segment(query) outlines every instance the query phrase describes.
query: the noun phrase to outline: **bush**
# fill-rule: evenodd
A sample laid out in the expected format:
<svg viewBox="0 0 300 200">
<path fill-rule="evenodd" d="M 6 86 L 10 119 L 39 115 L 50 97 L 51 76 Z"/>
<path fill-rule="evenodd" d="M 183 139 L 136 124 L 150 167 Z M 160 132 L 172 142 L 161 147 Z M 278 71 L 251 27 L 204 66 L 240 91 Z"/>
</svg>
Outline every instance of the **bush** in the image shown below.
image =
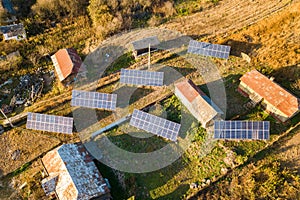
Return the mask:
<svg viewBox="0 0 300 200">
<path fill-rule="evenodd" d="M 0 25 L 4 25 L 6 20 L 8 19 L 9 15 L 9 14 L 2 6 L 0 2 Z"/>
<path fill-rule="evenodd" d="M 61 18 L 66 16 L 73 17 L 82 15 L 86 13 L 86 6 L 88 2 L 87 0 L 75 0 L 77 1 L 71 0 L 37 0 L 35 4 L 32 6 L 32 10 L 33 14 L 38 16 L 41 20 L 60 20 Z"/>
<path fill-rule="evenodd" d="M 113 14 L 114 12 L 113 11 L 104 0 L 91 0 L 89 5 L 88 7 L 88 11 L 94 27 L 95 27 L 98 34 L 104 37 L 109 34 L 121 28 L 123 19 L 121 14 L 119 13 Z M 113 8 L 117 7 L 117 3 L 116 6 L 114 3 Z"/>
</svg>

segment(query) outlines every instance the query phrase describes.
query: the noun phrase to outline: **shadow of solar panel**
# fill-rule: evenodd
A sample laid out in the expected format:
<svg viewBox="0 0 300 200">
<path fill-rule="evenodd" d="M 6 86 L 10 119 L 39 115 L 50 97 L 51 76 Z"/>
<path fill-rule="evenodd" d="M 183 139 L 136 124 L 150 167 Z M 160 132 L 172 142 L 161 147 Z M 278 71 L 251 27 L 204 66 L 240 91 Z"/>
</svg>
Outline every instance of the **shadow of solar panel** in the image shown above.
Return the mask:
<svg viewBox="0 0 300 200">
<path fill-rule="evenodd" d="M 121 73 L 120 82 L 122 83 L 135 85 L 139 85 L 158 86 L 162 86 L 163 84 L 164 73 L 162 72 L 157 72 L 141 70 L 133 70 L 121 69 Z"/>
<path fill-rule="evenodd" d="M 194 40 L 190 40 L 188 48 L 188 53 L 198 54 L 201 55 L 214 57 L 228 59 L 230 52 L 230 46 L 216 44 L 212 44 L 204 42 L 199 42 Z"/>
<path fill-rule="evenodd" d="M 35 113 L 28 112 L 27 117 L 26 129 L 31 129 L 45 131 L 63 133 L 72 134 L 73 128 L 73 118 L 67 117 L 58 116 L 50 115 Z"/>
<path fill-rule="evenodd" d="M 135 109 L 133 112 L 130 122 L 130 125 L 143 130 L 170 140 L 172 141 L 176 141 L 180 128 L 181 125 L 173 122 L 142 111 Z"/>
<path fill-rule="evenodd" d="M 78 106 L 92 108 L 96 108 L 110 110 L 116 110 L 117 96 L 117 94 L 110 94 L 95 92 L 90 92 L 77 90 L 73 90 L 72 92 L 72 96 L 71 105 L 74 106 Z"/>
<path fill-rule="evenodd" d="M 268 140 L 269 138 L 269 121 L 215 121 L 214 124 L 214 138 L 217 139 L 236 139 L 241 140 L 239 139 L 252 140 Z"/>
</svg>

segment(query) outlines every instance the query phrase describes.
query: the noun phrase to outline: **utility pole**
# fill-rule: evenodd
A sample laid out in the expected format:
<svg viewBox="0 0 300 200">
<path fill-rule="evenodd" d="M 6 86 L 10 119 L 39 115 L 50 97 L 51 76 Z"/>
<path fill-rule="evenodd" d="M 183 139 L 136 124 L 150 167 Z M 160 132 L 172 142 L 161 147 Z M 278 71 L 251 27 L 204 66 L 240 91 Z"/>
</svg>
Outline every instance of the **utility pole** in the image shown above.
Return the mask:
<svg viewBox="0 0 300 200">
<path fill-rule="evenodd" d="M 150 70 L 150 64 L 151 58 L 150 60 L 151 52 L 150 54 L 151 47 L 149 42 L 149 46 L 148 59 L 148 70 Z"/>
</svg>

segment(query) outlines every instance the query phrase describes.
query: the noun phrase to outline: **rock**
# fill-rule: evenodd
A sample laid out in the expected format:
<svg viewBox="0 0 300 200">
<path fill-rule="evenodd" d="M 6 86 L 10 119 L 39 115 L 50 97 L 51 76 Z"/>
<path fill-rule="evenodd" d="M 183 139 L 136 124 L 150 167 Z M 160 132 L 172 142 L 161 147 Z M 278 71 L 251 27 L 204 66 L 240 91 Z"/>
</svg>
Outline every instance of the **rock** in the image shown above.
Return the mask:
<svg viewBox="0 0 300 200">
<path fill-rule="evenodd" d="M 21 151 L 18 149 L 19 150 L 15 150 L 11 155 L 11 157 L 14 161 L 15 160 L 19 159 Z"/>
<path fill-rule="evenodd" d="M 190 184 L 190 189 L 194 189 L 198 188 L 198 183 L 195 182 Z"/>
<path fill-rule="evenodd" d="M 249 56 L 246 54 L 242 52 L 241 51 L 241 55 L 243 59 L 249 63 L 251 62 L 251 60 L 250 56 Z"/>
<path fill-rule="evenodd" d="M 228 169 L 226 168 L 221 168 L 221 172 L 223 175 L 227 173 L 228 171 Z"/>
<path fill-rule="evenodd" d="M 211 182 L 211 180 L 209 179 L 208 180 L 207 178 L 206 183 L 208 186 Z"/>
</svg>

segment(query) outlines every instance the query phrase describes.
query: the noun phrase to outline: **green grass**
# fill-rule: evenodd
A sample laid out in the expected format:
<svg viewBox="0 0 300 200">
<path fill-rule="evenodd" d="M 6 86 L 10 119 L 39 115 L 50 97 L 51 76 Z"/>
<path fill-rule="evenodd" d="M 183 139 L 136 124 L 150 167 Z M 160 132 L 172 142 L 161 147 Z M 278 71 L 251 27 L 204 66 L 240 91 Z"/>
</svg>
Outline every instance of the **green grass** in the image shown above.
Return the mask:
<svg viewBox="0 0 300 200">
<path fill-rule="evenodd" d="M 31 163 L 32 162 L 27 162 L 29 163 L 26 163 L 23 165 L 18 169 L 9 174 L 10 177 L 14 177 L 20 174 L 25 171 L 30 167 Z"/>
<path fill-rule="evenodd" d="M 180 17 L 189 15 L 193 13 L 198 12 L 203 10 L 202 6 L 200 4 L 204 1 L 200 0 L 186 0 L 188 1 L 182 0 L 176 0 L 175 3 L 175 8 L 177 12 L 177 16 Z"/>
<path fill-rule="evenodd" d="M 126 193 L 120 184 L 118 179 L 117 179 L 116 175 L 112 169 L 107 166 L 96 160 L 94 161 L 98 169 L 102 175 L 103 177 L 108 179 L 111 186 L 111 194 L 114 199 L 127 199 L 128 197 Z"/>
<path fill-rule="evenodd" d="M 105 76 L 109 75 L 110 74 L 114 73 L 118 71 L 120 71 L 121 68 L 125 68 L 129 67 L 129 66 L 134 64 L 135 62 L 134 55 L 133 57 L 132 52 L 127 52 L 118 58 L 112 65 L 107 68 L 105 72 Z"/>
<path fill-rule="evenodd" d="M 180 158 L 169 166 L 153 172 L 136 174 L 124 173 L 126 186 L 126 198 L 133 196 L 137 199 L 183 199 L 190 193 L 189 184 L 193 182 L 199 182 L 203 179 L 216 177 L 220 175 L 222 167 L 228 167 L 224 164 L 223 159 L 226 155 L 220 147 L 215 147 L 209 155 L 203 158 L 198 157 L 203 147 L 201 146 L 207 132 L 203 128 L 199 127 L 195 130 L 195 134 L 193 142 L 193 148 L 189 151 L 193 153 L 186 153 Z M 135 138 L 122 132 L 124 128 L 116 128 L 108 132 L 107 134 L 109 138 L 114 144 L 123 149 L 132 152 L 140 153 L 143 152 L 152 152 L 165 146 L 168 142 L 161 138 L 154 136 L 147 138 Z M 181 104 L 174 94 L 167 99 L 160 102 L 163 111 L 167 113 L 166 118 L 176 122 L 180 122 L 181 116 Z M 116 199 L 120 199 L 124 198 L 124 194 L 120 194 L 112 192 Z M 150 110 L 150 112 L 157 112 L 153 110 Z M 107 173 L 111 170 L 107 168 Z M 126 124 L 122 126 L 127 126 Z"/>
</svg>

